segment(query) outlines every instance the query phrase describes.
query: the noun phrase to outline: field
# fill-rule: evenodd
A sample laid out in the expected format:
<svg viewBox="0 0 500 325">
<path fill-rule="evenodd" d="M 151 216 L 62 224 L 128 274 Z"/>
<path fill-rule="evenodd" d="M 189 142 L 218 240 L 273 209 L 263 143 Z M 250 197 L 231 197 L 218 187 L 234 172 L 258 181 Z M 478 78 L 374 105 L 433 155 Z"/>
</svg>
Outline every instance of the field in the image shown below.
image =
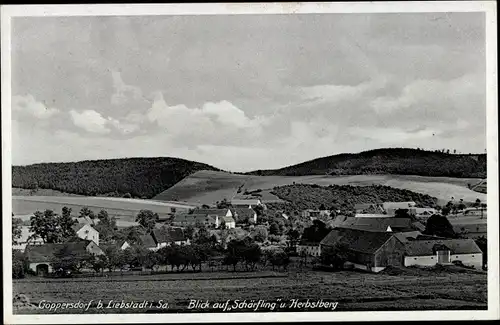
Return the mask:
<svg viewBox="0 0 500 325">
<path fill-rule="evenodd" d="M 85 206 L 97 213 L 102 209 L 105 209 L 109 215 L 117 218 L 117 226 L 124 227 L 135 225 L 135 218 L 138 212 L 142 209 L 148 209 L 163 216 L 171 212 L 174 207 L 177 211 L 186 210 L 194 206 L 178 203 L 180 202 L 159 202 L 151 200 L 128 199 L 122 198 L 100 197 L 66 196 L 13 196 L 12 205 L 14 216 L 29 220 L 29 216 L 38 210 L 42 211 L 46 209 L 52 209 L 59 214 L 64 206 L 71 208 L 76 215 L 80 209 Z"/>
<path fill-rule="evenodd" d="M 333 273 L 317 271 L 300 272 L 291 271 L 287 273 L 269 272 L 224 272 L 178 273 L 138 276 L 117 276 L 106 278 L 99 277 L 93 278 L 57 279 L 31 278 L 13 281 L 13 294 L 27 294 L 32 304 L 38 305 L 40 301 L 60 302 L 95 301 L 102 299 L 106 306 L 110 300 L 130 302 L 147 300 L 153 302 L 153 307 L 140 310 L 134 309 L 109 309 L 97 310 L 93 304 L 87 313 L 105 312 L 109 313 L 174 312 L 185 311 L 190 299 L 207 300 L 211 303 L 232 300 L 242 300 L 290 301 L 294 299 L 301 299 L 338 301 L 338 311 L 359 310 L 420 310 L 487 309 L 487 280 L 486 273 L 437 273 L 433 275 L 401 275 L 373 274 L 345 271 Z M 168 303 L 168 309 L 159 309 L 154 307 L 161 300 Z M 18 311 L 18 313 L 49 313 L 40 309 Z M 85 310 L 59 310 L 58 313 L 83 313 Z M 284 309 L 279 310 L 307 311 L 307 309 Z M 239 309 L 234 311 L 251 311 L 248 309 Z M 208 308 L 205 312 L 216 311 Z M 316 309 L 310 311 L 320 311 L 326 309 Z M 269 311 L 264 308 L 257 311 Z"/>
<path fill-rule="evenodd" d="M 155 197 L 156 200 L 173 200 L 186 201 L 201 204 L 213 204 L 223 198 L 230 199 L 234 197 L 241 197 L 245 190 L 249 191 L 262 189 L 263 201 L 273 201 L 279 199 L 268 192 L 274 187 L 279 186 L 290 185 L 294 183 L 313 184 L 324 186 L 333 185 L 350 185 L 357 186 L 384 185 L 430 195 L 439 199 L 439 204 L 447 203 L 451 197 L 460 198 L 467 202 L 472 202 L 479 198 L 482 202 L 486 202 L 486 194 L 475 192 L 468 188 L 467 184 L 477 184 L 480 179 L 462 178 L 415 176 L 391 175 L 363 175 L 341 176 L 318 175 L 302 176 L 259 176 L 232 174 L 223 172 L 205 171 L 198 171 Z M 240 187 L 242 193 L 236 193 Z"/>
</svg>

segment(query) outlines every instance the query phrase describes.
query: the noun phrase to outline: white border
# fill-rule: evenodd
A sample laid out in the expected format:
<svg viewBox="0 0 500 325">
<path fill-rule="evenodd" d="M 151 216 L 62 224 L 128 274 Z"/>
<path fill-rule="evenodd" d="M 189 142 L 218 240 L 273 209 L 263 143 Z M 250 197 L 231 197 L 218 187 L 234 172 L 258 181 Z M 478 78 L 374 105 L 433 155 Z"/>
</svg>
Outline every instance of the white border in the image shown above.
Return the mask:
<svg viewBox="0 0 500 325">
<path fill-rule="evenodd" d="M 65 5 L 1 6 L 1 21 L 2 107 L 1 111 L 2 123 L 2 166 L 4 251 L 4 322 L 10 324 L 18 323 L 29 324 L 56 323 L 97 323 L 194 322 L 198 323 L 215 322 L 262 321 L 271 322 L 292 321 L 296 322 L 309 321 L 347 321 L 430 320 L 472 320 L 499 319 L 499 284 L 498 241 L 499 237 L 498 206 L 498 138 L 497 37 L 496 1 L 415 2 L 406 2 L 310 3 L 193 4 L 153 4 L 141 5 L 137 4 L 111 5 Z M 492 217 L 488 222 L 488 250 L 489 254 L 488 291 L 488 311 L 412 311 L 390 312 L 351 312 L 255 313 L 201 314 L 117 314 L 95 315 L 12 315 L 11 242 L 11 218 L 6 216 L 11 216 L 11 141 L 10 82 L 11 78 L 10 59 L 10 27 L 11 17 L 32 16 L 49 16 L 172 15 L 260 14 L 355 13 L 421 12 L 486 12 L 487 104 L 487 125 L 488 209 Z"/>
</svg>

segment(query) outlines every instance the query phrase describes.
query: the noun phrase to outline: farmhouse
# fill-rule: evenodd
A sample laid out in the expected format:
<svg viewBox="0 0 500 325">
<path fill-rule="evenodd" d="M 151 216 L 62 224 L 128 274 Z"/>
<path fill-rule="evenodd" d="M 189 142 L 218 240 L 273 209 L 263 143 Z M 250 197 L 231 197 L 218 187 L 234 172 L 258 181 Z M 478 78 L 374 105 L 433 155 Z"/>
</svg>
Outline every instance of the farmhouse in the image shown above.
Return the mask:
<svg viewBox="0 0 500 325">
<path fill-rule="evenodd" d="M 98 245 L 99 245 L 99 232 L 90 225 L 88 224 L 79 223 L 74 225 L 72 227 L 75 231 L 77 236 L 82 239 L 95 241 L 94 242 Z"/>
<path fill-rule="evenodd" d="M 321 255 L 320 242 L 315 242 L 303 241 L 301 240 L 298 245 L 297 244 L 296 250 L 300 257 L 301 256 L 305 254 L 305 255 L 318 257 Z"/>
<path fill-rule="evenodd" d="M 331 211 L 329 210 L 319 210 L 307 209 L 303 211 L 302 212 L 302 217 L 307 218 L 311 220 L 322 219 L 320 218 L 327 219 L 330 217 L 331 213 Z"/>
<path fill-rule="evenodd" d="M 388 218 L 380 217 L 382 218 L 375 217 L 365 218 L 349 217 L 345 217 L 342 222 L 340 218 L 335 224 L 336 227 L 354 229 L 376 232 L 385 232 L 389 230 L 391 232 L 404 232 L 418 230 L 422 230 L 423 225 L 415 223 L 409 218 Z"/>
<path fill-rule="evenodd" d="M 111 249 L 125 250 L 131 246 L 127 241 L 123 240 L 120 241 L 112 243 L 102 244 L 100 246 L 101 249 L 105 252 Z"/>
<path fill-rule="evenodd" d="M 355 204 L 354 209 L 356 214 L 383 214 L 385 210 L 384 209 L 382 205 L 382 203 L 362 203 L 360 204 Z"/>
<path fill-rule="evenodd" d="M 481 269 L 483 261 L 482 258 L 482 251 L 472 239 L 435 239 L 431 240 L 408 240 L 405 244 L 405 253 L 404 266 L 433 266 L 437 264 L 440 264 L 444 265 L 453 263 L 455 261 L 459 261 L 468 266 L 471 266 L 477 269 Z"/>
<path fill-rule="evenodd" d="M 232 199 L 231 201 L 231 205 L 235 208 L 252 208 L 258 206 L 262 206 L 262 203 L 260 199 Z"/>
<path fill-rule="evenodd" d="M 195 209 L 193 210 L 193 214 L 203 214 L 211 216 L 217 216 L 221 217 L 225 216 L 229 217 L 233 217 L 233 213 L 232 213 L 231 209 L 227 208 L 225 209 Z"/>
<path fill-rule="evenodd" d="M 164 228 L 160 229 L 155 229 L 148 234 L 141 237 L 141 241 L 143 245 L 149 249 L 154 251 L 166 246 L 170 246 L 171 244 L 184 245 L 189 245 L 190 241 L 184 235 L 183 228 Z"/>
<path fill-rule="evenodd" d="M 29 268 L 38 275 L 44 275 L 53 272 L 52 265 L 52 261 L 56 252 L 61 249 L 66 248 L 76 256 L 83 256 L 89 253 L 93 255 L 103 255 L 104 253 L 102 249 L 97 244 L 91 240 L 78 240 L 64 243 L 37 245 L 27 245 L 25 251 L 26 256 L 29 264 Z"/>
<path fill-rule="evenodd" d="M 394 215 L 397 209 L 406 209 L 410 210 L 410 209 L 415 207 L 416 203 L 412 201 L 408 201 L 410 202 L 383 202 L 382 206 L 385 212 L 389 215 Z"/>
<path fill-rule="evenodd" d="M 403 263 L 404 249 L 404 244 L 389 232 L 373 232 L 355 229 L 343 228 L 334 228 L 320 243 L 320 249 L 322 253 L 326 248 L 341 245 L 346 247 L 348 254 L 348 262 L 352 263 L 354 268 L 374 272 L 379 272 L 389 265 L 396 266 L 401 266 Z"/>
<path fill-rule="evenodd" d="M 20 237 L 16 239 L 16 244 L 12 245 L 12 249 L 21 250 L 19 251 L 24 251 L 27 245 L 41 245 L 45 242 L 39 237 L 35 237 L 33 232 L 30 231 L 30 226 L 21 226 L 21 235 Z"/>
<path fill-rule="evenodd" d="M 172 223 L 175 226 L 185 227 L 190 225 L 194 226 L 198 223 L 203 224 L 209 228 L 216 228 L 219 226 L 218 222 L 218 218 L 211 217 L 206 214 L 191 213 L 193 214 L 175 214 Z"/>
<path fill-rule="evenodd" d="M 236 224 L 241 224 L 256 223 L 257 221 L 257 212 L 250 208 L 232 208 L 236 222 Z"/>
</svg>

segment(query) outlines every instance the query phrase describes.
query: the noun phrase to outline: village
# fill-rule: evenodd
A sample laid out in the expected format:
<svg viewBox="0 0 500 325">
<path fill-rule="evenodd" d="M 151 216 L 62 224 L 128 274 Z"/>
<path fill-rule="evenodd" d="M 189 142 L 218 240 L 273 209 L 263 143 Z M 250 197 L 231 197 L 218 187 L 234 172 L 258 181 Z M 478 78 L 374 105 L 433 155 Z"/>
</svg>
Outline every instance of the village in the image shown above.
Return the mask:
<svg viewBox="0 0 500 325">
<path fill-rule="evenodd" d="M 462 220 L 486 220 L 486 204 L 479 201 L 469 204 L 453 199 L 440 209 L 416 206 L 415 202 L 387 202 L 356 204 L 353 211 L 328 210 L 323 205 L 315 209 L 307 209 L 293 215 L 270 208 L 257 197 L 217 201 L 213 206 L 176 205 L 167 215 L 141 209 L 136 218 L 137 225 L 118 228 L 115 219 L 104 210 L 97 212 L 85 207 L 78 212 L 64 207 L 61 214 L 52 210 L 38 211 L 28 220 L 13 222 L 14 278 L 29 276 L 61 277 L 76 276 L 106 276 L 119 271 L 119 275 L 174 272 L 227 271 L 256 271 L 268 269 L 285 271 L 291 266 L 325 271 L 346 270 L 375 273 L 392 268 L 428 268 L 451 265 L 480 271 L 487 269 L 486 236 L 486 223 L 459 222 Z"/>
</svg>

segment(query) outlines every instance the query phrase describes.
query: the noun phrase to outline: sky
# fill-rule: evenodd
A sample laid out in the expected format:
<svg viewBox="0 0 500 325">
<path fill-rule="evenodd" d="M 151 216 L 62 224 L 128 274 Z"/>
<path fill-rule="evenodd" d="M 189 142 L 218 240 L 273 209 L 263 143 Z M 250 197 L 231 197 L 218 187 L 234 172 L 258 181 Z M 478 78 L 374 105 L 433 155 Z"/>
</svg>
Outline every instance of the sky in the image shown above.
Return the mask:
<svg viewBox="0 0 500 325">
<path fill-rule="evenodd" d="M 403 13 L 383 14 L 336 14 L 169 16 L 48 17 L 17 17 L 12 19 L 12 161 L 15 166 L 36 163 L 131 157 L 177 157 L 206 163 L 225 170 L 238 171 L 278 168 L 329 155 L 389 147 L 436 149 L 445 148 L 465 153 L 483 153 L 486 145 L 485 13 Z"/>
</svg>

